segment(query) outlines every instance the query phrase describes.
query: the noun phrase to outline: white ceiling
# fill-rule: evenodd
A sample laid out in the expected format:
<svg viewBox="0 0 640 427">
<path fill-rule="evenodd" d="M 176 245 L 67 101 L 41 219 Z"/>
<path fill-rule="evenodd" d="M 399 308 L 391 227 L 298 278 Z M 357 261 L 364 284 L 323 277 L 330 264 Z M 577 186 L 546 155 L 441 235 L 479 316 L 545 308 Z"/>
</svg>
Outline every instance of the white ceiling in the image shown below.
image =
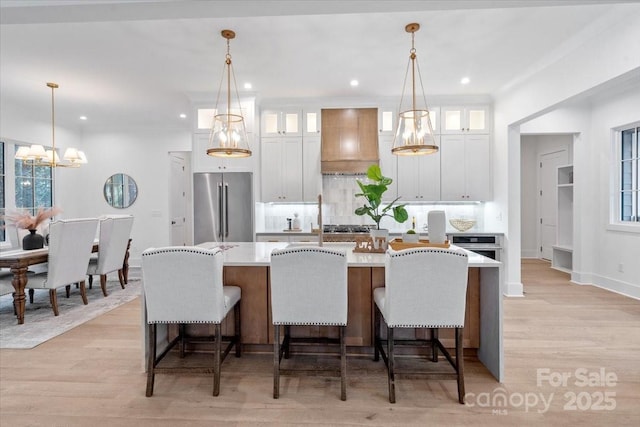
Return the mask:
<svg viewBox="0 0 640 427">
<path fill-rule="evenodd" d="M 190 100 L 207 98 L 214 101 L 222 74 L 226 45 L 219 31 L 229 28 L 238 34 L 231 42 L 231 52 L 240 92 L 245 81 L 253 84 L 252 92 L 262 99 L 299 98 L 347 99 L 395 96 L 399 103 L 412 38 L 403 28 L 412 21 L 423 26 L 416 34 L 416 48 L 427 99 L 444 95 L 495 95 L 544 66 L 599 32 L 614 30 L 616 18 L 640 7 L 639 0 L 615 1 L 204 1 L 173 0 L 84 0 L 68 1 L 46 0 L 0 0 L 0 108 L 23 108 L 46 121 L 50 113 L 50 90 L 44 84 L 50 80 L 61 85 L 56 94 L 56 122 L 88 128 L 151 127 L 190 127 L 189 120 L 179 120 L 178 113 L 189 113 Z M 469 86 L 459 84 L 463 75 L 471 79 Z M 358 88 L 349 87 L 350 79 L 360 80 Z M 89 119 L 80 126 L 79 115 L 86 115 Z"/>
</svg>

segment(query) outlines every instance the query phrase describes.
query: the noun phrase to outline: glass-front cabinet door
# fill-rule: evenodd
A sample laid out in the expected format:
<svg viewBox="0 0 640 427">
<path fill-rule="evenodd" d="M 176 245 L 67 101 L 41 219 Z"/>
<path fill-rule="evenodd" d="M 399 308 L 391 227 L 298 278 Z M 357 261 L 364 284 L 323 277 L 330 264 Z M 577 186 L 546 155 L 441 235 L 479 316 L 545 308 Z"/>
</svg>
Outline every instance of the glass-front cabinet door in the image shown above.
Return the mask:
<svg viewBox="0 0 640 427">
<path fill-rule="evenodd" d="M 264 137 L 287 136 L 302 136 L 302 112 L 298 109 L 283 109 L 273 110 L 269 110 L 264 110 L 262 114 L 261 127 L 261 136 Z"/>
<path fill-rule="evenodd" d="M 303 109 L 303 136 L 319 136 L 321 131 L 321 109 Z"/>
<path fill-rule="evenodd" d="M 441 107 L 442 120 L 441 118 L 442 128 L 441 133 L 446 134 L 459 134 L 463 133 L 472 134 L 489 134 L 489 110 L 487 106 L 449 106 L 447 107 Z"/>
</svg>

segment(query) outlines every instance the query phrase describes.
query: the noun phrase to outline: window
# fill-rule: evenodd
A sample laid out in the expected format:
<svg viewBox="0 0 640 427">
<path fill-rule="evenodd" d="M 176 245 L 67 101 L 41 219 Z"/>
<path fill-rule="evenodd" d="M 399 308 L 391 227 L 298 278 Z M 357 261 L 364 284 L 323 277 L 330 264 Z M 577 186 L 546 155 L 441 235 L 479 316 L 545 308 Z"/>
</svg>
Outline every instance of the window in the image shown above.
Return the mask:
<svg viewBox="0 0 640 427">
<path fill-rule="evenodd" d="M 640 127 L 634 127 L 625 129 L 620 132 L 620 188 L 619 205 L 620 209 L 619 220 L 623 222 L 640 222 L 639 197 L 639 143 Z"/>
<path fill-rule="evenodd" d="M 53 195 L 53 183 L 51 166 L 38 166 L 15 159 L 15 207 L 20 210 L 26 210 L 34 214 L 37 212 L 38 208 L 48 208 L 52 207 Z M 17 151 L 19 147 L 17 144 L 14 149 Z"/>
</svg>

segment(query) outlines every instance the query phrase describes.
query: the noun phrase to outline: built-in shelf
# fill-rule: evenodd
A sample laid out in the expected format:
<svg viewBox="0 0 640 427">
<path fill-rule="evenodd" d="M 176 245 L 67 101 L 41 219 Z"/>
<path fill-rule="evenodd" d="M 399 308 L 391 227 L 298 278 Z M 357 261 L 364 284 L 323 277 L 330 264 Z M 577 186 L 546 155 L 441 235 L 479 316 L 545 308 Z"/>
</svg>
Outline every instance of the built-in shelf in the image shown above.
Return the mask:
<svg viewBox="0 0 640 427">
<path fill-rule="evenodd" d="M 573 165 L 567 165 L 565 166 L 559 166 L 557 170 L 557 202 L 556 245 L 552 246 L 552 267 L 558 270 L 570 273 L 572 272 L 573 249 Z"/>
</svg>

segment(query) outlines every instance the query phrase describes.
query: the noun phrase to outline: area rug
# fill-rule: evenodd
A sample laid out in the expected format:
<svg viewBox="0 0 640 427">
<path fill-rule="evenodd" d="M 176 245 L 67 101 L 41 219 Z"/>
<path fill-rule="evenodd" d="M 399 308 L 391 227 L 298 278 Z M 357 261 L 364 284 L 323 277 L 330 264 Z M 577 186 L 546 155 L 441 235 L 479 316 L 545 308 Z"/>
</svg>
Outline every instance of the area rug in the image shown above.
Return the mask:
<svg viewBox="0 0 640 427">
<path fill-rule="evenodd" d="M 0 297 L 0 349 L 27 349 L 32 348 L 52 338 L 118 307 L 134 299 L 140 295 L 141 283 L 140 278 L 130 277 L 124 290 L 117 280 L 107 282 L 108 297 L 104 297 L 100 289 L 99 278 L 94 278 L 93 289 L 89 290 L 87 285 L 88 305 L 84 305 L 78 289 L 72 288 L 70 298 L 66 298 L 64 288 L 58 289 L 58 296 L 59 316 L 54 316 L 50 303 L 48 290 L 36 290 L 33 303 L 29 303 L 27 298 L 24 324 L 18 325 L 13 309 L 13 299 L 11 294 Z"/>
</svg>

